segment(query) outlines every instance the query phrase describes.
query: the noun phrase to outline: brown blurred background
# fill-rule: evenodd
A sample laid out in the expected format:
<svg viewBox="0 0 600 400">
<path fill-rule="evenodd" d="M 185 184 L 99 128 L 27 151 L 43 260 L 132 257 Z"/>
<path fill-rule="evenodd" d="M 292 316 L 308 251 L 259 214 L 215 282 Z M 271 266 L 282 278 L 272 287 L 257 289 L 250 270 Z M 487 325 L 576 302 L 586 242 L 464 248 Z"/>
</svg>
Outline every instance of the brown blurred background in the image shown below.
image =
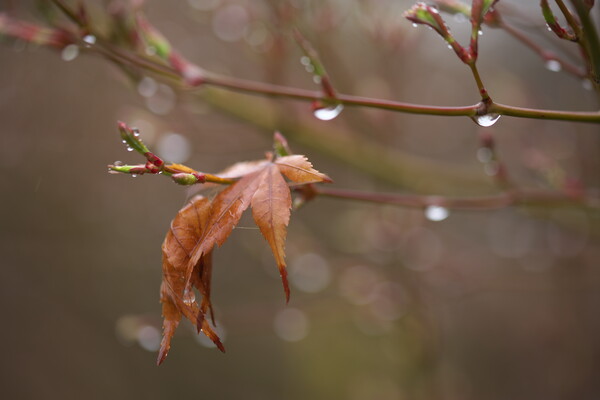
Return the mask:
<svg viewBox="0 0 600 400">
<path fill-rule="evenodd" d="M 223 355 L 196 338 L 189 323 L 182 322 L 164 366 L 154 366 L 161 321 L 158 291 L 161 275 L 160 245 L 170 221 L 187 197 L 186 190 L 161 177 L 107 175 L 106 165 L 117 160 L 136 164 L 141 159 L 123 148 L 116 129 L 117 119 L 140 127 L 145 139 L 161 155 L 205 171 L 217 171 L 237 161 L 261 158 L 270 147 L 272 131 L 192 96 L 178 93 L 150 78 L 133 85 L 111 64 L 95 55 L 62 53 L 3 38 L 0 48 L 0 240 L 1 390 L 5 399 L 156 399 L 194 397 L 209 399 L 596 399 L 600 397 L 600 231 L 598 211 L 571 207 L 449 213 L 444 220 L 417 210 L 319 198 L 292 215 L 287 246 L 293 297 L 287 306 L 268 246 L 247 218 L 215 256 L 214 301 L 227 352 Z M 339 92 L 436 105 L 464 105 L 476 102 L 477 92 L 469 72 L 430 30 L 413 28 L 400 14 L 412 4 L 407 1 L 148 0 L 145 9 L 149 18 L 183 54 L 209 70 L 238 77 L 318 90 L 298 61 L 301 55 L 280 17 L 289 12 L 320 53 Z M 493 165 L 479 148 L 481 130 L 467 118 L 424 117 L 352 108 L 330 122 L 315 121 L 308 104 L 227 94 L 228 105 L 248 100 L 277 115 L 293 149 L 335 179 L 335 187 L 444 195 L 480 195 L 494 192 Z M 503 118 L 492 129 L 500 158 L 519 187 L 560 189 L 570 181 L 579 181 L 597 197 L 600 181 L 600 128 L 596 125 Z M 536 55 L 502 31 L 485 28 L 480 43 L 480 71 L 493 98 L 502 103 L 530 107 L 573 110 L 598 110 L 597 98 L 587 84 L 563 72 L 550 72 Z M 378 145 L 403 168 L 404 176 L 349 166 L 327 151 L 328 132 Z M 502 1 L 508 20 L 544 46 L 557 46 L 534 2 Z M 1 8 L 29 21 L 40 20 L 33 1 L 0 1 Z M 447 16 L 454 33 L 465 42 L 469 24 Z M 306 127 L 324 133 L 310 143 L 302 139 Z M 557 52 L 571 56 L 577 49 L 558 43 Z M 411 162 L 424 163 L 431 173 L 409 168 Z M 101 20 L 102 2 L 89 2 Z M 449 170 L 464 178 L 454 181 L 446 176 Z"/>
</svg>

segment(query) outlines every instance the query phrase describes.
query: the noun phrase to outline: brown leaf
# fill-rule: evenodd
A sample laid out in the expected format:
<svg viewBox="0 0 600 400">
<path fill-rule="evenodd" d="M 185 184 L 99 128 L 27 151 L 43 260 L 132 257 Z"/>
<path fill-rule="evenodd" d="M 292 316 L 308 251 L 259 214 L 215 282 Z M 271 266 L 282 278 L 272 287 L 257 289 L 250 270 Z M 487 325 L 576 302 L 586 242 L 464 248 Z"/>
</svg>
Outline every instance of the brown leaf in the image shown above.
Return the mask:
<svg viewBox="0 0 600 400">
<path fill-rule="evenodd" d="M 251 202 L 253 217 L 262 234 L 269 243 L 280 272 L 286 296 L 286 301 L 289 301 L 290 293 L 287 277 L 284 248 L 287 231 L 286 228 L 289 222 L 291 205 L 292 206 L 290 190 L 286 182 L 278 168 L 275 164 L 271 164 L 261 172 L 258 178 L 259 183 L 257 189 L 252 198 Z"/>
<path fill-rule="evenodd" d="M 333 182 L 330 177 L 314 169 L 312 165 L 304 155 L 292 155 L 278 158 L 275 162 L 279 168 L 280 171 L 289 179 L 294 182 L 299 183 Z"/>
<path fill-rule="evenodd" d="M 211 206 L 209 200 L 201 196 L 197 196 L 189 204 L 182 208 L 172 222 L 162 247 L 163 253 L 163 281 L 161 285 L 161 302 L 163 306 L 163 335 L 157 363 L 162 363 L 168 354 L 171 339 L 180 320 L 182 315 L 193 323 L 223 351 L 223 346 L 216 334 L 205 318 L 205 313 L 209 310 L 214 321 L 210 296 L 210 276 L 212 267 L 211 252 L 206 252 L 193 267 L 188 280 L 187 269 L 190 257 L 190 253 L 203 233 L 210 215 Z M 200 307 L 196 301 L 193 289 L 195 287 L 202 294 L 202 301 Z"/>
<path fill-rule="evenodd" d="M 215 245 L 221 246 L 225 241 L 239 221 L 244 210 L 250 205 L 250 201 L 256 190 L 258 182 L 256 178 L 260 175 L 261 171 L 258 171 L 245 176 L 221 192 L 213 199 L 210 211 L 210 217 L 207 222 L 206 227 L 197 239 L 196 243 L 191 252 L 191 256 L 187 266 L 186 277 L 186 283 L 189 283 L 194 266 L 198 263 L 203 254 L 211 251 Z"/>
<path fill-rule="evenodd" d="M 234 164 L 222 171 L 216 174 L 218 176 L 224 178 L 238 178 L 263 169 L 266 165 L 270 164 L 268 160 L 257 160 L 255 161 L 249 161 L 239 162 Z"/>
</svg>

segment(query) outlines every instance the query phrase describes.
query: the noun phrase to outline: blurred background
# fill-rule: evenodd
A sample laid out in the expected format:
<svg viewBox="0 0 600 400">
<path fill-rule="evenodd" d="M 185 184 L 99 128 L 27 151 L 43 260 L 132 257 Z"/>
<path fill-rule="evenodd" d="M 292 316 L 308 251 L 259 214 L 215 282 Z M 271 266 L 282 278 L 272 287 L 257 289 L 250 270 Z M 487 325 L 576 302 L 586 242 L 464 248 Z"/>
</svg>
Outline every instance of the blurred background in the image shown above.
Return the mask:
<svg viewBox="0 0 600 400">
<path fill-rule="evenodd" d="M 563 190 L 573 184 L 598 197 L 600 184 L 600 129 L 597 125 L 505 118 L 484 131 L 467 118 L 427 117 L 348 107 L 334 121 L 315 120 L 307 103 L 220 92 L 180 93 L 150 76 L 131 83 L 114 65 L 82 48 L 56 51 L 2 37 L 0 45 L 0 255 L 0 341 L 4 346 L 0 363 L 0 386 L 6 399 L 160 399 L 196 396 L 208 399 L 597 399 L 600 395 L 600 218 L 597 210 L 574 207 L 513 208 L 491 211 L 422 210 L 319 198 L 293 213 L 286 246 L 293 294 L 287 307 L 270 248 L 246 216 L 223 247 L 216 251 L 213 290 L 218 323 L 228 353 L 220 354 L 184 320 L 176 333 L 168 359 L 160 368 L 154 364 L 160 337 L 161 244 L 170 222 L 190 193 L 159 176 L 108 175 L 106 166 L 117 160 L 137 164 L 141 157 L 126 151 L 116 131 L 117 119 L 140 128 L 144 139 L 161 157 L 213 173 L 237 161 L 259 159 L 270 148 L 273 128 L 280 128 L 297 154 L 306 154 L 318 169 L 334 178 L 334 187 L 406 193 L 475 196 L 499 192 L 499 170 L 517 187 Z M 345 93 L 434 105 L 467 105 L 477 102 L 477 91 L 468 70 L 431 30 L 414 28 L 401 15 L 411 1 L 191 0 L 171 2 L 148 0 L 143 8 L 151 22 L 190 60 L 209 70 L 231 76 L 318 90 L 299 60 L 302 54 L 289 35 L 289 27 L 297 24 L 319 52 L 338 91 Z M 494 100 L 516 106 L 572 110 L 598 110 L 598 98 L 588 83 L 546 63 L 503 30 L 484 27 L 480 43 L 480 72 Z M 558 42 L 546 28 L 536 2 L 502 1 L 498 7 L 508 22 L 544 47 L 577 61 L 577 48 Z M 41 21 L 39 1 L 2 1 L 0 10 L 29 21 Z M 462 44 L 468 39 L 469 24 L 463 18 L 445 17 Z M 89 2 L 94 20 L 106 19 L 105 9 L 117 1 Z M 495 152 L 481 145 L 495 139 Z"/>
</svg>

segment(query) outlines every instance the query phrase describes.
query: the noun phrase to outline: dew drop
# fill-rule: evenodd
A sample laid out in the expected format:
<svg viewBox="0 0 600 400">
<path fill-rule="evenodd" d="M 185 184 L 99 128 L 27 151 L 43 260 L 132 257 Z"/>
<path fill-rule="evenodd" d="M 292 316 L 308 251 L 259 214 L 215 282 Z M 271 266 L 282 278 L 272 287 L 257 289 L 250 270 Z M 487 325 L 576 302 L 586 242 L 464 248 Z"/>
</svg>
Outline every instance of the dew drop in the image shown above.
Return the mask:
<svg viewBox="0 0 600 400">
<path fill-rule="evenodd" d="M 137 174 L 131 174 L 132 179 L 133 178 L 136 178 L 137 176 Z"/>
<path fill-rule="evenodd" d="M 561 63 L 559 61 L 555 60 L 548 60 L 545 64 L 546 69 L 553 72 L 557 72 L 561 71 L 562 67 Z"/>
<path fill-rule="evenodd" d="M 186 305 L 191 306 L 195 301 L 195 295 L 193 291 L 194 290 L 186 290 L 184 293 L 183 297 L 183 301 Z"/>
<path fill-rule="evenodd" d="M 452 47 L 449 43 L 447 46 L 448 49 L 452 49 Z"/>
<path fill-rule="evenodd" d="M 322 107 L 318 107 L 314 109 L 313 113 L 316 118 L 320 120 L 326 121 L 331 120 L 335 118 L 343 111 L 344 107 L 342 104 L 340 104 Z"/>
<path fill-rule="evenodd" d="M 313 82 L 316 84 L 321 84 L 322 80 L 321 76 L 316 75 L 314 76 L 313 77 Z"/>
<path fill-rule="evenodd" d="M 94 35 L 89 34 L 83 37 L 83 41 L 88 45 L 88 47 L 95 44 L 97 39 L 96 38 Z"/>
<path fill-rule="evenodd" d="M 489 113 L 491 114 L 486 114 L 473 117 L 471 118 L 473 119 L 475 123 L 482 127 L 490 127 L 494 125 L 498 120 L 501 116 L 499 114 Z"/>
<path fill-rule="evenodd" d="M 478 33 L 479 36 L 482 36 L 483 35 L 483 31 L 481 30 L 479 30 Z"/>
<path fill-rule="evenodd" d="M 123 166 L 124 164 L 124 162 L 120 161 L 116 161 L 112 164 L 115 166 Z"/>
<path fill-rule="evenodd" d="M 416 28 L 419 26 L 415 23 L 414 23 L 411 25 L 415 28 Z"/>
<path fill-rule="evenodd" d="M 582 86 L 584 89 L 589 91 L 593 89 L 593 85 L 591 81 L 588 79 L 583 79 L 582 82 Z"/>
<path fill-rule="evenodd" d="M 122 140 L 122 143 L 125 144 L 128 142 L 126 140 Z"/>
<path fill-rule="evenodd" d="M 309 64 L 305 66 L 305 70 L 310 73 L 313 73 L 315 70 L 314 66 L 311 64 Z"/>
<path fill-rule="evenodd" d="M 127 151 L 131 152 L 131 151 L 135 150 L 130 146 L 127 146 Z"/>
<path fill-rule="evenodd" d="M 449 215 L 449 210 L 443 207 L 434 205 L 430 205 L 432 206 L 428 206 L 425 210 L 425 216 L 428 220 L 433 221 L 441 221 L 446 219 Z"/>
<path fill-rule="evenodd" d="M 61 58 L 65 61 L 71 61 L 75 59 L 76 59 L 79 54 L 79 48 L 78 46 L 74 44 L 70 44 L 65 47 L 64 48 L 61 53 Z"/>
<path fill-rule="evenodd" d="M 310 58 L 306 56 L 302 56 L 300 59 L 300 63 L 305 66 L 309 65 L 310 63 Z"/>
</svg>

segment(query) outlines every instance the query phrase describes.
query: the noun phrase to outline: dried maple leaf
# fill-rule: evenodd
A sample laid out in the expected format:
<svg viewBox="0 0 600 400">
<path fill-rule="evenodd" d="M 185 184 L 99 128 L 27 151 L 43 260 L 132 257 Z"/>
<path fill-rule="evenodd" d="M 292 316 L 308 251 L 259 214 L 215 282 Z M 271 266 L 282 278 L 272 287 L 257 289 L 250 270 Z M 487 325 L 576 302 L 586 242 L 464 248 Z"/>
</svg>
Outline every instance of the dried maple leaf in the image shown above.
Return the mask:
<svg viewBox="0 0 600 400">
<path fill-rule="evenodd" d="M 157 364 L 161 364 L 167 356 L 170 346 L 170 341 L 183 315 L 196 325 L 198 329 L 211 339 L 220 350 L 224 351 L 224 346 L 204 316 L 209 312 L 214 324 L 214 320 L 210 298 L 210 281 L 212 266 L 212 251 L 205 252 L 194 265 L 188 278 L 187 270 L 191 252 L 198 240 L 204 234 L 210 215 L 211 206 L 209 200 L 201 196 L 196 196 L 189 204 L 182 208 L 172 222 L 162 246 L 163 256 L 163 280 L 161 286 L 161 301 L 164 320 L 163 325 L 163 337 L 158 355 Z M 193 288 L 197 289 L 203 297 L 200 306 L 196 301 Z"/>
<path fill-rule="evenodd" d="M 207 225 L 192 251 L 188 264 L 186 274 L 186 284 L 190 282 L 193 269 L 205 254 L 213 249 L 215 245 L 222 245 L 239 221 L 243 212 L 251 205 L 253 212 L 253 217 L 258 227 L 270 246 L 279 269 L 287 301 L 289 301 L 290 292 L 287 278 L 284 247 L 292 203 L 290 189 L 283 176 L 295 183 L 331 182 L 330 178 L 312 168 L 312 164 L 303 155 L 293 155 L 249 163 L 237 164 L 238 168 L 232 168 L 238 172 L 247 172 L 240 179 L 218 194 L 213 200 Z"/>
<path fill-rule="evenodd" d="M 251 204 L 253 217 L 262 234 L 268 242 L 270 246 L 279 269 L 283 284 L 286 297 L 286 301 L 289 301 L 290 292 L 287 277 L 284 248 L 287 231 L 286 228 L 289 222 L 292 203 L 290 190 L 277 165 L 271 164 L 263 170 L 257 178 L 259 182 L 258 186 L 252 197 Z"/>
</svg>

